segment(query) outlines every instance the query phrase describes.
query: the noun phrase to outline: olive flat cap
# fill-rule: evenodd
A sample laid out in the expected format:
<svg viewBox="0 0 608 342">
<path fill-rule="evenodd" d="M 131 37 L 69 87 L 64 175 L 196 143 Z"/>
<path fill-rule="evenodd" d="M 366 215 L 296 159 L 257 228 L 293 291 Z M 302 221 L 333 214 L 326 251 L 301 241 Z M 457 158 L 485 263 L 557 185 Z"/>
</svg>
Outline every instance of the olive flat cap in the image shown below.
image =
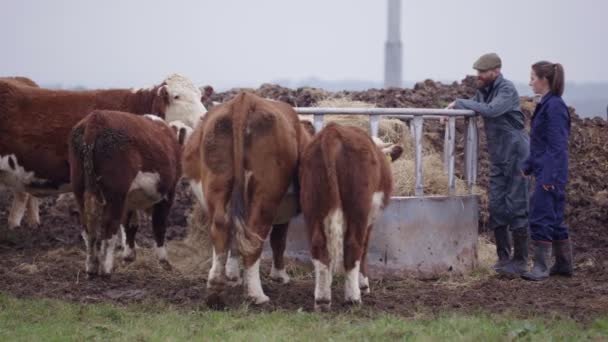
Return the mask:
<svg viewBox="0 0 608 342">
<path fill-rule="evenodd" d="M 495 53 L 488 53 L 483 55 L 474 63 L 473 68 L 479 71 L 485 71 L 502 67 L 502 62 L 499 56 Z"/>
</svg>

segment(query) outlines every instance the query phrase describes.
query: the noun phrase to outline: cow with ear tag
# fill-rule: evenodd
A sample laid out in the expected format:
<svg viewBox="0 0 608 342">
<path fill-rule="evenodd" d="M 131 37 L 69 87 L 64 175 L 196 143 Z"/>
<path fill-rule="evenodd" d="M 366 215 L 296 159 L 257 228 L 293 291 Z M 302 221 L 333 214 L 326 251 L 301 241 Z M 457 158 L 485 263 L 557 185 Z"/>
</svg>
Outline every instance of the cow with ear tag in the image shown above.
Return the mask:
<svg viewBox="0 0 608 342">
<path fill-rule="evenodd" d="M 334 273 L 343 269 L 346 273 L 344 293 L 346 302 L 357 304 L 361 303 L 361 291 L 370 293 L 367 266 L 367 249 L 373 224 L 380 213 L 389 203 L 392 190 L 392 175 L 389 162 L 396 160 L 403 153 L 403 148 L 398 145 L 385 144 L 376 139 L 372 140 L 367 133 L 359 128 L 330 123 L 318 134 L 306 148 L 301 158 L 299 172 L 301 189 L 300 201 L 309 236 L 311 254 L 315 270 L 315 310 L 327 310 L 331 303 L 331 284 Z"/>
</svg>

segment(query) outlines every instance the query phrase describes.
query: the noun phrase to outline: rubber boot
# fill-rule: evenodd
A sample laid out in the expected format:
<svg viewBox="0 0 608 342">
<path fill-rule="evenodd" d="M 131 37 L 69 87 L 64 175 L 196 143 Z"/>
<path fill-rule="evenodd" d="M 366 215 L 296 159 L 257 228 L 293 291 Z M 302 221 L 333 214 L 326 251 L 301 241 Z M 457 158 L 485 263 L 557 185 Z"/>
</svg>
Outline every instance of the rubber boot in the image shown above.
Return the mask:
<svg viewBox="0 0 608 342">
<path fill-rule="evenodd" d="M 520 276 L 528 270 L 527 264 L 528 262 L 528 245 L 529 241 L 527 228 L 523 227 L 513 231 L 513 243 L 514 249 L 513 258 L 507 263 L 504 266 L 497 269 L 497 272 L 504 275 L 513 276 Z"/>
<path fill-rule="evenodd" d="M 571 240 L 567 239 L 565 240 L 557 241 L 553 241 L 552 245 L 555 258 L 555 264 L 551 267 L 550 272 L 550 276 L 557 275 L 571 277 L 573 274 L 573 270 L 572 247 Z"/>
<path fill-rule="evenodd" d="M 531 281 L 541 281 L 547 279 L 549 276 L 549 266 L 548 266 L 551 255 L 552 243 L 548 241 L 534 241 L 535 248 L 534 255 L 534 264 L 532 270 L 523 274 L 522 277 L 523 279 Z"/>
<path fill-rule="evenodd" d="M 499 226 L 494 229 L 494 234 L 496 242 L 496 248 L 498 259 L 497 263 L 494 266 L 495 271 L 508 263 L 510 259 L 511 251 L 511 243 L 507 226 Z"/>
</svg>

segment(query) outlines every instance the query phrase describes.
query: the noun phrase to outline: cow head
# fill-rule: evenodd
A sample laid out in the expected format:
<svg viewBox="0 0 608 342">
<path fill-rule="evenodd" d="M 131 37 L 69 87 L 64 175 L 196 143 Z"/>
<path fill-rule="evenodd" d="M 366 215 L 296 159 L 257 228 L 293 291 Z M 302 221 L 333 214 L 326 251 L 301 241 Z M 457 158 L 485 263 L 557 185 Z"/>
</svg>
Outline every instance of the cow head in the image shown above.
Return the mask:
<svg viewBox="0 0 608 342">
<path fill-rule="evenodd" d="M 195 127 L 199 120 L 208 112 L 201 101 L 201 91 L 187 78 L 180 75 L 174 74 L 165 79 L 161 85 L 156 90 L 157 93 L 153 105 L 154 112 L 165 118 L 166 122 L 180 121 L 190 127 Z"/>
<path fill-rule="evenodd" d="M 383 142 L 382 140 L 377 137 L 372 137 L 372 139 L 375 144 L 390 161 L 393 162 L 401 156 L 404 151 L 403 147 L 401 145 Z"/>
</svg>

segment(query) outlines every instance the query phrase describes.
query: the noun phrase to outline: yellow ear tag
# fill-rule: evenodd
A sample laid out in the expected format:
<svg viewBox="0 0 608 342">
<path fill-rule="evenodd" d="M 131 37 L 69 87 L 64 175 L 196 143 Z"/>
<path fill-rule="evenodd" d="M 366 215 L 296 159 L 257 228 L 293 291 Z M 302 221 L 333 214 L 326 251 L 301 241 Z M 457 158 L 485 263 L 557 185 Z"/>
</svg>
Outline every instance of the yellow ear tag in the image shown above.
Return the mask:
<svg viewBox="0 0 608 342">
<path fill-rule="evenodd" d="M 388 162 L 391 163 L 392 161 L 392 159 L 390 155 L 386 154 L 385 155 L 385 156 Z"/>
</svg>

